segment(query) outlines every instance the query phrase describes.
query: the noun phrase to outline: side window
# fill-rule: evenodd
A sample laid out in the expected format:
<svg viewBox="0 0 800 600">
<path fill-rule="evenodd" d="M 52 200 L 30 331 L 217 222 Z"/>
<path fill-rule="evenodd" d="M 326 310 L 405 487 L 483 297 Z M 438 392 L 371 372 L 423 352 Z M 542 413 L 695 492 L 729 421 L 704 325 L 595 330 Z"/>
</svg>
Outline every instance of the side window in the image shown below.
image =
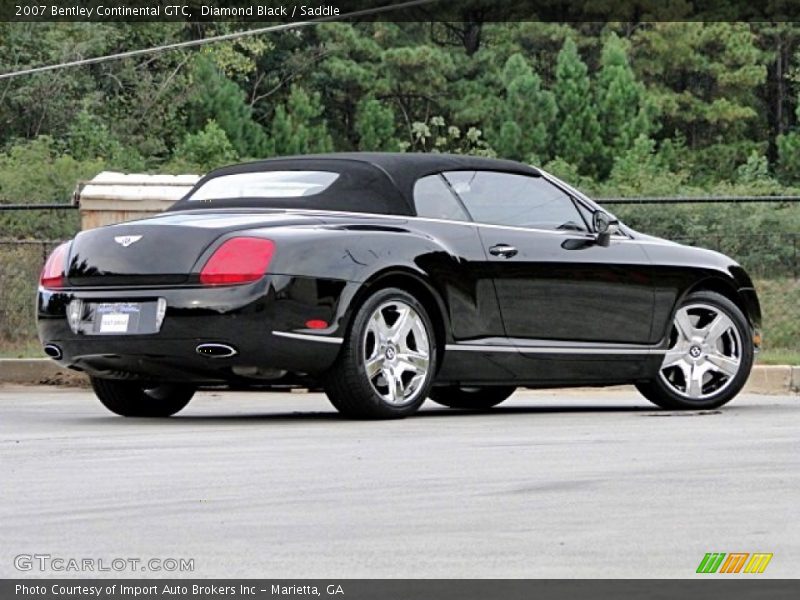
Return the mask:
<svg viewBox="0 0 800 600">
<path fill-rule="evenodd" d="M 468 221 L 469 217 L 465 212 L 459 202 L 440 175 L 436 174 L 420 178 L 414 186 L 414 201 L 417 215 L 423 217 L 452 220 Z"/>
<path fill-rule="evenodd" d="M 474 221 L 491 224 L 554 230 L 564 230 L 587 231 L 586 224 L 572 200 L 567 194 L 542 177 L 487 171 L 454 171 L 443 174 L 462 200 Z"/>
</svg>

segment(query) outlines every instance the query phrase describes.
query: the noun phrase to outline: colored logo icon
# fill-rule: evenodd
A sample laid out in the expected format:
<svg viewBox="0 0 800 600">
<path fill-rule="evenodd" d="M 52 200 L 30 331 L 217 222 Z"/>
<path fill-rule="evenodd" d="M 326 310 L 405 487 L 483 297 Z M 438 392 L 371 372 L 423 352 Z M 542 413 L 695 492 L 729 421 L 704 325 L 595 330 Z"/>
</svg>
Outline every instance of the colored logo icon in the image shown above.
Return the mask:
<svg viewBox="0 0 800 600">
<path fill-rule="evenodd" d="M 759 574 L 764 572 L 773 557 L 773 553 L 706 553 L 697 568 L 696 573 L 709 574 L 715 573 L 724 574 L 736 574 L 740 573 L 753 574 Z"/>
</svg>

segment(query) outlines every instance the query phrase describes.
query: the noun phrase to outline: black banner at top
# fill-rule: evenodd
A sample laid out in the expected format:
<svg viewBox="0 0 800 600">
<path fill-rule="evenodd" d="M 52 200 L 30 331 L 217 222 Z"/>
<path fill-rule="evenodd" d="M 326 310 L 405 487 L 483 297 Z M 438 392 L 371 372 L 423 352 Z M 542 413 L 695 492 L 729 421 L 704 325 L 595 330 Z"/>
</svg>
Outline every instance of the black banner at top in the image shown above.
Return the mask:
<svg viewBox="0 0 800 600">
<path fill-rule="evenodd" d="M 146 22 L 169 21 L 203 22 L 224 21 L 261 23 L 270 22 L 295 22 L 317 20 L 363 20 L 409 22 L 423 21 L 494 22 L 522 21 L 584 22 L 624 21 L 629 22 L 660 21 L 742 21 L 763 22 L 800 20 L 800 0 L 768 0 L 757 2 L 750 0 L 296 0 L 0 0 L 0 21 L 19 22 L 47 22 L 60 21 L 83 22 Z"/>
</svg>

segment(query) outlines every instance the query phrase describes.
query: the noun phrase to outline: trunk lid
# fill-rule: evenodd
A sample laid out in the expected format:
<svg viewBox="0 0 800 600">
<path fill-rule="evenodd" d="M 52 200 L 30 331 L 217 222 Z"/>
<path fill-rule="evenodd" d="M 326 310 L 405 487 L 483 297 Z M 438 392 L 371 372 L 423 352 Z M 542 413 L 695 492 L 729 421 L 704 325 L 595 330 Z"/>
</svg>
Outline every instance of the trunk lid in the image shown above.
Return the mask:
<svg viewBox="0 0 800 600">
<path fill-rule="evenodd" d="M 68 283 L 73 286 L 179 285 L 188 282 L 198 258 L 218 237 L 234 231 L 271 227 L 314 224 L 322 221 L 313 217 L 280 212 L 250 213 L 199 213 L 169 213 L 146 219 L 84 231 L 78 234 L 72 244 L 67 274 Z"/>
</svg>

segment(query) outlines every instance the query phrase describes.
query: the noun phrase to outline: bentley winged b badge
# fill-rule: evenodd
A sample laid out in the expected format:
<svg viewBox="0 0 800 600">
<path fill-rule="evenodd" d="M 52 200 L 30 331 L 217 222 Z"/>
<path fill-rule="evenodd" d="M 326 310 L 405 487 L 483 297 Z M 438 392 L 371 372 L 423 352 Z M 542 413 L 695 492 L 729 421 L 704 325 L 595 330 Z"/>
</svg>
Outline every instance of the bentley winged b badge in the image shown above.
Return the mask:
<svg viewBox="0 0 800 600">
<path fill-rule="evenodd" d="M 138 235 L 134 236 L 118 236 L 114 237 L 114 241 L 119 244 L 123 247 L 126 248 L 140 240 L 142 237 L 142 235 Z"/>
</svg>

